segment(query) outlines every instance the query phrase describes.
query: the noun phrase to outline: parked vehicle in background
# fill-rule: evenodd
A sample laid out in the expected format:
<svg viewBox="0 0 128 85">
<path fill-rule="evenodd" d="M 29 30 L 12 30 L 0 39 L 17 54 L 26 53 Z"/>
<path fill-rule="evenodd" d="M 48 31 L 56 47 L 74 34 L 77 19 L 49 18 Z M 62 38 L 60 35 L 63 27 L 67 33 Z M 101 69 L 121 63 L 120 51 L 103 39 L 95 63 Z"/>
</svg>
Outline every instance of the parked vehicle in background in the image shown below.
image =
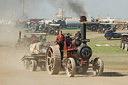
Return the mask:
<svg viewBox="0 0 128 85">
<path fill-rule="evenodd" d="M 111 40 L 111 38 L 121 38 L 121 34 L 123 33 L 115 33 L 111 30 L 107 30 L 105 33 L 104 37 L 108 40 Z"/>
<path fill-rule="evenodd" d="M 44 29 L 51 35 L 58 35 L 59 33 L 60 28 L 61 30 L 60 25 L 61 24 L 50 24 L 49 26 Z"/>
<path fill-rule="evenodd" d="M 106 30 L 112 30 L 114 33 L 117 29 L 117 26 L 116 28 L 117 24 L 109 23 L 100 23 L 97 31 L 99 34 L 104 33 L 105 33 Z"/>
<path fill-rule="evenodd" d="M 97 32 L 98 29 L 100 24 L 99 22 L 87 22 L 87 29 L 93 31 Z"/>
<path fill-rule="evenodd" d="M 122 34 L 121 39 L 120 48 L 125 49 L 127 52 L 128 50 L 128 33 L 124 33 L 126 34 Z"/>
</svg>

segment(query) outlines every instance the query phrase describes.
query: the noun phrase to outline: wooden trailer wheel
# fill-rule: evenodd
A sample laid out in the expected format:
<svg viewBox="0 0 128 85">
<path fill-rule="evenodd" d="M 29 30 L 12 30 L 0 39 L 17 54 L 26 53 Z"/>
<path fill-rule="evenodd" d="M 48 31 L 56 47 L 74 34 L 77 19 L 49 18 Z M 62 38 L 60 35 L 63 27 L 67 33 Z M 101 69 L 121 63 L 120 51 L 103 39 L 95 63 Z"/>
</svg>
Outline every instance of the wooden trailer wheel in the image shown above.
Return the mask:
<svg viewBox="0 0 128 85">
<path fill-rule="evenodd" d="M 27 71 L 29 68 L 29 60 L 25 59 L 24 62 L 24 66 Z"/>
<path fill-rule="evenodd" d="M 31 60 L 30 63 L 29 67 L 30 71 L 36 71 L 37 67 L 37 61 L 35 60 Z"/>
</svg>

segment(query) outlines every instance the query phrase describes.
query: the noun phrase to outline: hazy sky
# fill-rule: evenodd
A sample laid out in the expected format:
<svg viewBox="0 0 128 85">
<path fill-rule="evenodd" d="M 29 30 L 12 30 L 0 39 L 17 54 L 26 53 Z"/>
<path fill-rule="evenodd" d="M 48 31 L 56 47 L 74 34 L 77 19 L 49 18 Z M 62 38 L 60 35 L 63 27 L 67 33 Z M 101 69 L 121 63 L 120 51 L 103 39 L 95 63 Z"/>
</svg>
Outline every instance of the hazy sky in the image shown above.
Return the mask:
<svg viewBox="0 0 128 85">
<path fill-rule="evenodd" d="M 56 18 L 55 14 L 58 12 L 58 8 L 61 7 L 65 9 L 65 16 L 69 16 L 78 17 L 79 13 L 77 12 L 81 11 L 80 9 L 84 10 L 84 12 L 89 14 L 90 15 L 95 18 L 97 18 L 98 15 L 101 15 L 102 18 L 107 18 L 105 17 L 109 16 L 113 18 L 121 18 L 128 19 L 128 0 L 24 0 L 25 2 L 24 7 L 25 5 L 25 12 L 27 12 L 29 16 L 29 18 L 44 18 L 51 19 L 51 18 L 55 19 Z M 22 8 L 20 0 L 0 0 L 0 19 L 7 19 L 13 15 L 17 15 L 15 16 L 18 17 L 22 15 Z"/>
</svg>

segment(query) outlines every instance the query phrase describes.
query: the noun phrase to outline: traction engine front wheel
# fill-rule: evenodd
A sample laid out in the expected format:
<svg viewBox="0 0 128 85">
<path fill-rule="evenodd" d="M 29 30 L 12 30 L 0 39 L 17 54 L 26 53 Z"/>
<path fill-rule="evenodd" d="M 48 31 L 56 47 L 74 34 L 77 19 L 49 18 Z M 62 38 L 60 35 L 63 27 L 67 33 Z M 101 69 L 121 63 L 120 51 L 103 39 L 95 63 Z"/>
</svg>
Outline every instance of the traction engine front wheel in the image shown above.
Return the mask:
<svg viewBox="0 0 128 85">
<path fill-rule="evenodd" d="M 98 58 L 95 58 L 93 65 L 93 72 L 95 76 L 101 76 L 103 72 L 104 68 L 104 64 L 102 59 Z"/>
<path fill-rule="evenodd" d="M 72 58 L 68 58 L 66 64 L 66 73 L 68 77 L 73 77 L 76 71 L 76 64 L 74 59 Z"/>
</svg>

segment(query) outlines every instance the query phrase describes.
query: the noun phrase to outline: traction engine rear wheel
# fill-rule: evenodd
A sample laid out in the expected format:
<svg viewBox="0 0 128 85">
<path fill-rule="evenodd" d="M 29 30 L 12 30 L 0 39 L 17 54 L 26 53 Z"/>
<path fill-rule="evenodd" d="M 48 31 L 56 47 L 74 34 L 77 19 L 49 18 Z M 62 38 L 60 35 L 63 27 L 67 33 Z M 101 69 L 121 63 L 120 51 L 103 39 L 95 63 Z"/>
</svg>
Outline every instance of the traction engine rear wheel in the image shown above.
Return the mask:
<svg viewBox="0 0 128 85">
<path fill-rule="evenodd" d="M 94 60 L 93 68 L 93 72 L 95 76 L 101 76 L 103 72 L 104 68 L 104 64 L 102 60 L 103 59 L 97 58 Z"/>
<path fill-rule="evenodd" d="M 58 74 L 61 66 L 61 57 L 59 48 L 56 44 L 56 46 L 51 46 L 47 49 L 46 58 L 46 67 L 47 71 L 50 75 L 54 74 Z"/>
<path fill-rule="evenodd" d="M 29 67 L 30 71 L 36 71 L 37 67 L 37 61 L 35 60 L 31 60 L 30 62 L 30 66 Z"/>
<path fill-rule="evenodd" d="M 76 71 L 76 64 L 74 59 L 72 58 L 68 58 L 66 64 L 66 73 L 68 77 L 73 77 Z"/>
</svg>

